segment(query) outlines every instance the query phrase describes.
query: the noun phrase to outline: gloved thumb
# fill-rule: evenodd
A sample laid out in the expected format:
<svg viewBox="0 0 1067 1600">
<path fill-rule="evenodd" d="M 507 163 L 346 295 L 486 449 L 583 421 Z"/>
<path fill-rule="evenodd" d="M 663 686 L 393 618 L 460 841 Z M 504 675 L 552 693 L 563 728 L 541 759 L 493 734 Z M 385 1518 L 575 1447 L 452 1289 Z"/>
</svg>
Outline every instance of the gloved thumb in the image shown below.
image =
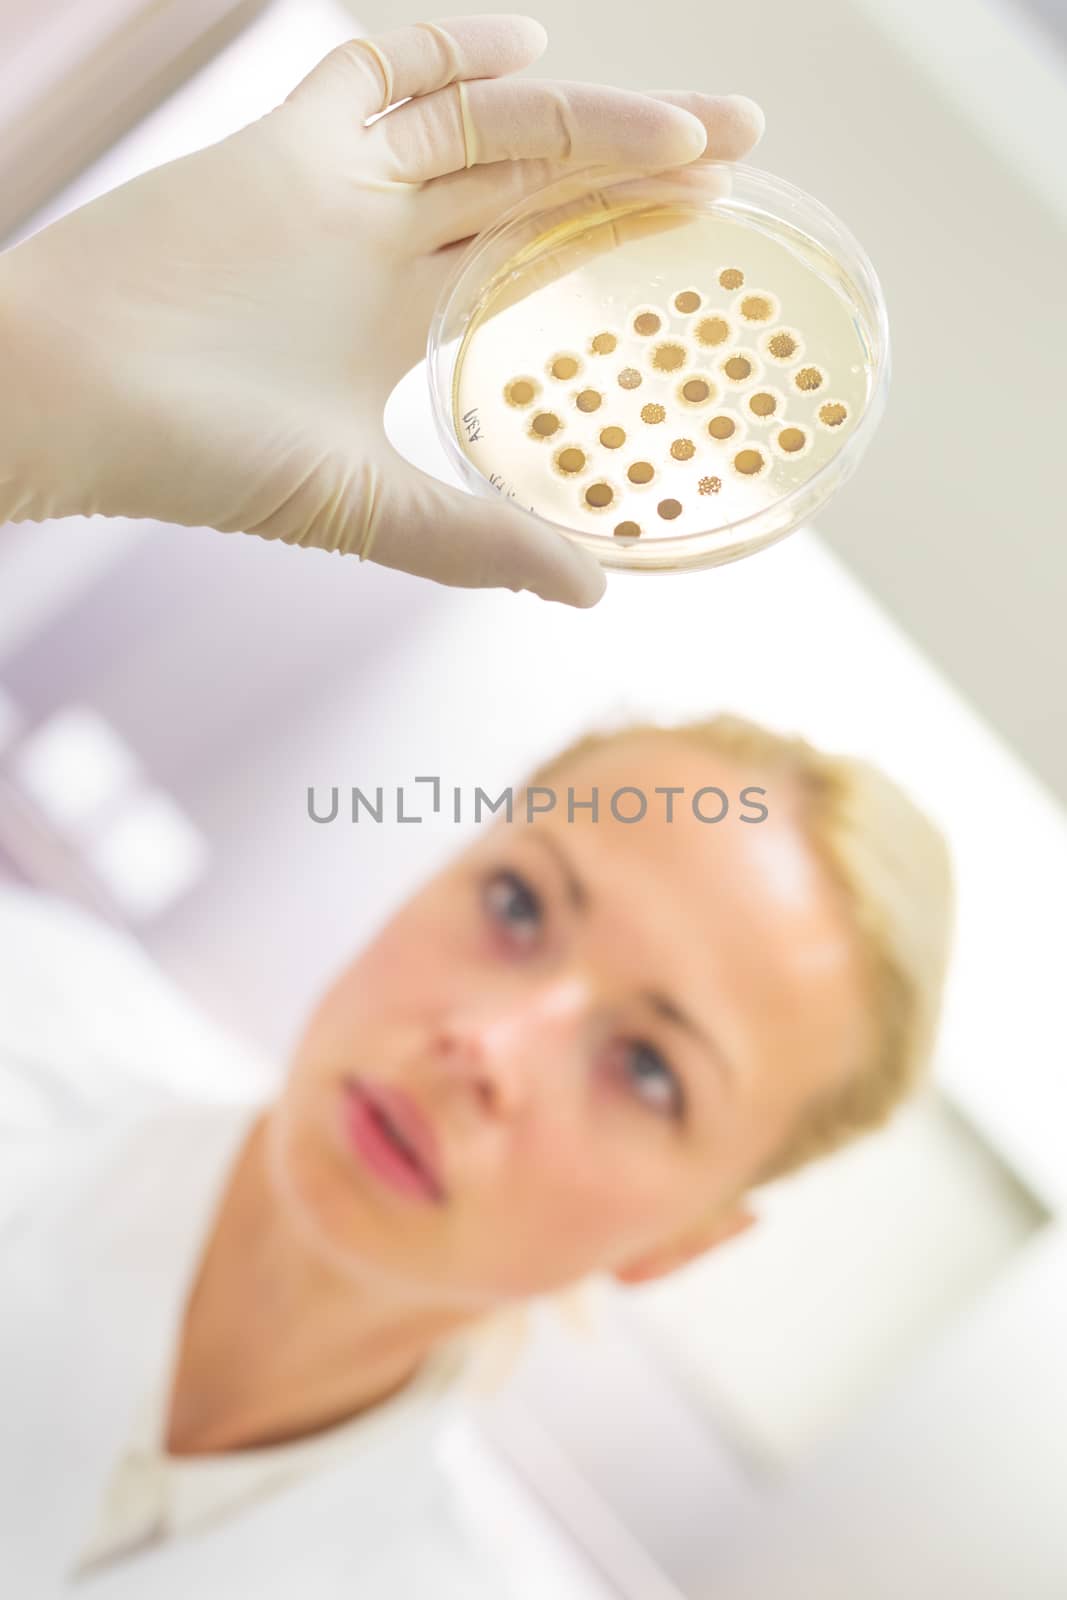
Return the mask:
<svg viewBox="0 0 1067 1600">
<path fill-rule="evenodd" d="M 593 606 L 605 591 L 605 573 L 593 557 L 503 497 L 487 500 L 440 482 L 397 458 L 385 474 L 368 468 L 373 476 L 359 513 L 364 526 L 344 542 L 362 558 L 453 586 L 529 589 L 543 598 L 581 607 Z"/>
</svg>

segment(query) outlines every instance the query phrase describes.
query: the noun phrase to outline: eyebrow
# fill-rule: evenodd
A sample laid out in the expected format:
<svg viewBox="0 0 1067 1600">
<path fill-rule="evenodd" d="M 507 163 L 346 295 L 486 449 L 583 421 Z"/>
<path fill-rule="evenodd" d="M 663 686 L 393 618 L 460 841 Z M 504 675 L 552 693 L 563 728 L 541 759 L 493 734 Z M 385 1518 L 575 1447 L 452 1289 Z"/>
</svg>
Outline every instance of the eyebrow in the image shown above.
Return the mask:
<svg viewBox="0 0 1067 1600">
<path fill-rule="evenodd" d="M 529 830 L 529 836 L 544 846 L 553 857 L 564 878 L 569 899 L 576 910 L 586 912 L 589 907 L 589 894 L 576 874 L 566 852 L 558 841 L 547 830 L 534 828 Z"/>
<path fill-rule="evenodd" d="M 662 1017 L 676 1025 L 703 1045 L 724 1075 L 731 1081 L 736 1080 L 736 1072 L 731 1061 L 716 1040 L 669 996 L 658 990 L 642 990 L 640 998 Z M 539 841 L 553 857 L 565 881 L 568 898 L 575 910 L 587 915 L 591 902 L 588 891 L 576 873 L 567 853 L 557 839 L 545 829 L 529 829 L 529 836 Z"/>
</svg>

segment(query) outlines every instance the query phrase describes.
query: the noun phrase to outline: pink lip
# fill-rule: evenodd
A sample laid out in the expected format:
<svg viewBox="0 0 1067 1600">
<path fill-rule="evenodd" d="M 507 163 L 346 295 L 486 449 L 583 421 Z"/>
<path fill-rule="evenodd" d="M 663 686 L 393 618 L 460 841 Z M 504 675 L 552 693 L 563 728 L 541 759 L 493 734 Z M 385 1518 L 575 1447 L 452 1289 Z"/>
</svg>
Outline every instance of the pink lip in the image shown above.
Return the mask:
<svg viewBox="0 0 1067 1600">
<path fill-rule="evenodd" d="M 445 1198 L 437 1143 L 432 1128 L 412 1099 L 394 1087 L 351 1078 L 344 1083 L 344 1124 L 349 1144 L 379 1178 L 399 1193 L 440 1204 Z"/>
</svg>

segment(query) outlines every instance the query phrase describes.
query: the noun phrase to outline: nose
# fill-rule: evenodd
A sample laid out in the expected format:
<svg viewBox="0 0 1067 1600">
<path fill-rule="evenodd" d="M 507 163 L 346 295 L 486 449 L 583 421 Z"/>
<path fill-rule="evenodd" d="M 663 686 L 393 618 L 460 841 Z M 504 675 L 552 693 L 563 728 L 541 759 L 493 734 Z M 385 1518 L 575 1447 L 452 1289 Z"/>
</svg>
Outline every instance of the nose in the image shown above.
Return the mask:
<svg viewBox="0 0 1067 1600">
<path fill-rule="evenodd" d="M 452 1013 L 437 1027 L 435 1051 L 439 1067 L 466 1088 L 487 1114 L 504 1121 L 518 1115 L 526 1105 L 537 1078 L 554 1060 L 559 1061 L 574 1041 L 577 1023 L 588 1005 L 588 986 L 582 978 L 572 976 L 556 979 L 507 1002 L 489 1006 L 471 1006 Z"/>
</svg>

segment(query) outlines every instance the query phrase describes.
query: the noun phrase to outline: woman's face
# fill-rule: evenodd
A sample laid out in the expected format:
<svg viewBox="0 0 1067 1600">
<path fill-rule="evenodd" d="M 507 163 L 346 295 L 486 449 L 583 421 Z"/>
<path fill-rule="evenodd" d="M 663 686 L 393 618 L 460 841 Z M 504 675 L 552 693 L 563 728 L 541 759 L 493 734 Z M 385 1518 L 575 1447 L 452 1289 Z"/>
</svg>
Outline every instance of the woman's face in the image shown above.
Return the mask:
<svg viewBox="0 0 1067 1600">
<path fill-rule="evenodd" d="M 599 1269 L 632 1279 L 655 1275 L 733 1231 L 745 1187 L 782 1142 L 806 1102 L 843 1080 L 869 1042 L 862 969 L 840 894 L 805 842 L 792 785 L 674 740 L 632 737 L 555 774 L 556 809 L 528 823 L 519 804 L 512 824 L 498 821 L 409 901 L 336 979 L 310 1021 L 273 1120 L 284 1191 L 334 1259 L 387 1275 L 414 1295 L 476 1310 L 559 1288 Z M 607 800 L 625 784 L 656 800 L 638 824 L 615 821 Z M 688 797 L 709 784 L 730 796 L 728 817 L 713 825 L 695 819 Z M 766 820 L 742 823 L 738 795 L 748 785 L 762 785 Z M 583 809 L 567 820 L 567 785 L 579 800 L 600 789 L 600 820 Z M 684 788 L 669 823 L 656 788 Z"/>
</svg>

